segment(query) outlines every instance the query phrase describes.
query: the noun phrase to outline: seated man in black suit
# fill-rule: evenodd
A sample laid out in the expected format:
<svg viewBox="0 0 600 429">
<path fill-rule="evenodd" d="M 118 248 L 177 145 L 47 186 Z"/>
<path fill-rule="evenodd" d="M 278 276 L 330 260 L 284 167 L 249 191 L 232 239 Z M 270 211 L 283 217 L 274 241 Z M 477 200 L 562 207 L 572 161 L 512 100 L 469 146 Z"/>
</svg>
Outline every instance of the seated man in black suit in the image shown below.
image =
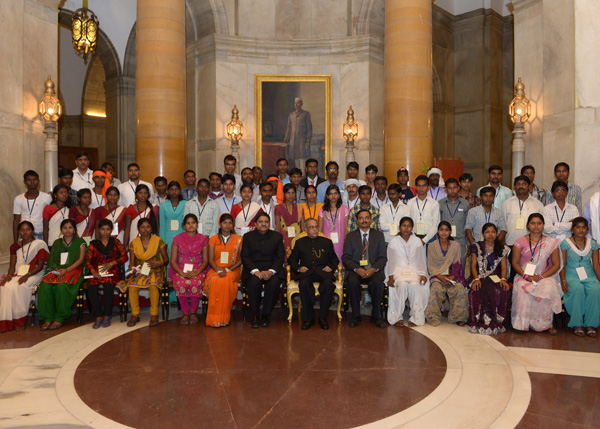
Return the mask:
<svg viewBox="0 0 600 429">
<path fill-rule="evenodd" d="M 276 302 L 280 286 L 285 279 L 283 238 L 281 234 L 270 229 L 270 216 L 261 211 L 256 217 L 255 222 L 256 229 L 245 234 L 243 241 L 241 254 L 243 269 L 241 277 L 246 286 L 250 305 L 253 317 L 251 324 L 252 328 L 265 327 L 269 326 L 271 312 Z M 262 287 L 264 284 L 264 297 L 262 313 L 262 319 L 260 308 Z"/>
<path fill-rule="evenodd" d="M 361 321 L 360 302 L 362 289 L 360 284 L 367 284 L 372 298 L 372 307 L 371 320 L 378 328 L 385 328 L 386 324 L 381 315 L 381 303 L 383 298 L 385 277 L 384 270 L 387 260 L 387 254 L 385 240 L 383 233 L 371 228 L 371 213 L 366 209 L 361 209 L 357 214 L 357 223 L 359 228 L 347 234 L 344 244 L 342 259 L 343 264 L 346 269 L 345 282 L 352 308 L 353 318 L 349 324 L 350 328 L 358 326 Z"/>
<path fill-rule="evenodd" d="M 314 304 L 315 300 L 315 294 L 314 281 L 319 283 L 320 304 L 319 325 L 324 330 L 330 329 L 327 320 L 328 311 L 332 301 L 335 288 L 334 282 L 335 274 L 339 261 L 334 249 L 332 241 L 327 237 L 319 236 L 318 223 L 314 218 L 309 218 L 305 223 L 306 237 L 299 238 L 296 242 L 288 261 L 292 270 L 296 273 L 295 279 L 299 284 L 299 288 L 302 305 L 302 330 L 309 329 L 315 322 Z"/>
</svg>

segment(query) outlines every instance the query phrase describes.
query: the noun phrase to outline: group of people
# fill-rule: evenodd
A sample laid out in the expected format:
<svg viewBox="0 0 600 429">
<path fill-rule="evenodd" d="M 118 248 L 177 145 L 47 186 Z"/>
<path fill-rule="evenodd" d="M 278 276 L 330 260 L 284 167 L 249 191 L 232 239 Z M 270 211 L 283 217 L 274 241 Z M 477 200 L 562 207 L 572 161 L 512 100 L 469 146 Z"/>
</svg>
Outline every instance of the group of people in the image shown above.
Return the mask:
<svg viewBox="0 0 600 429">
<path fill-rule="evenodd" d="M 360 325 L 362 292 L 366 288 L 372 305 L 371 322 L 382 329 L 389 324 L 403 326 L 405 306 L 410 306 L 408 325 L 440 324 L 444 308 L 450 323 L 468 324 L 471 332 L 493 335 L 504 331 L 509 324 L 515 329 L 555 332 L 552 315 L 562 311 L 562 298 L 576 335 L 595 337 L 600 320 L 600 265 L 596 240 L 600 234 L 600 192 L 593 196 L 583 209 L 581 188 L 569 181 L 569 165 L 560 162 L 554 169 L 556 180 L 546 192 L 535 185 L 535 167 L 526 165 L 514 180 L 512 190 L 501 185 L 503 170 L 499 165 L 488 168 L 489 183 L 472 193 L 473 177 L 467 173 L 444 181 L 441 169 L 433 168 L 416 178 L 411 188 L 406 168 L 397 171 L 397 183 L 390 184 L 374 164 L 366 167 L 363 181 L 356 161 L 346 165 L 346 181 L 339 180 L 339 165 L 331 160 L 325 167 L 327 178 L 318 177 L 318 160 L 306 159 L 304 172 L 297 168 L 288 169 L 287 159 L 276 160 L 277 173 L 265 177 L 260 167 L 243 168 L 238 175 L 236 157 L 225 156 L 223 174 L 214 172 L 198 180 L 193 170 L 183 173 L 183 185 L 160 176 L 152 184 L 142 181 L 140 167 L 134 163 L 127 166 L 128 181 L 121 183 L 114 176 L 114 168 L 106 162 L 100 170 L 90 171 L 87 153 L 79 153 L 76 170 L 59 169 L 60 183 L 48 194 L 40 191 L 38 173 L 29 170 L 23 177 L 27 191 L 14 199 L 14 240 L 9 271 L 0 281 L 0 330 L 23 329 L 32 294 L 36 286 L 41 329 L 58 329 L 69 315 L 80 284 L 86 280 L 96 328 L 110 326 L 114 288 L 129 292 L 132 316 L 127 325 L 134 326 L 140 319 L 139 289 L 150 291 L 150 327 L 158 324 L 159 289 L 172 286 L 183 311 L 182 325 L 198 323 L 197 308 L 203 296 L 209 297 L 206 326 L 228 326 L 240 279 L 245 286 L 252 315 L 251 327 L 268 326 L 288 266 L 293 280 L 298 281 L 302 306 L 302 329 L 309 329 L 317 321 L 322 329 L 328 329 L 327 315 L 334 296 L 336 274 L 342 274 L 352 311 L 351 328 Z M 315 284 L 319 286 L 320 314 L 315 318 Z M 382 306 L 386 286 L 388 291 L 387 312 Z M 98 290 L 103 289 L 104 305 Z"/>
</svg>

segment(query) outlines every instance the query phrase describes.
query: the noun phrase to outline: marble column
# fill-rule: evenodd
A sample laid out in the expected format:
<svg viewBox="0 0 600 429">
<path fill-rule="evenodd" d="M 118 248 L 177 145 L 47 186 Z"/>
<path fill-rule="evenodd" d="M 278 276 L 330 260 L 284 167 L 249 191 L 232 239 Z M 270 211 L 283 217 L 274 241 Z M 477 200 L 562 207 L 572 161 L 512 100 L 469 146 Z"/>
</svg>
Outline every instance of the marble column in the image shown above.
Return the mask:
<svg viewBox="0 0 600 429">
<path fill-rule="evenodd" d="M 431 166 L 433 154 L 432 118 L 433 114 L 432 61 L 432 0 L 385 0 L 385 41 L 384 62 L 385 84 L 384 160 L 385 174 L 391 182 L 396 182 L 396 170 L 403 166 L 408 168 L 412 181 L 419 174 L 423 165 Z"/>
<path fill-rule="evenodd" d="M 159 175 L 165 176 L 170 180 L 180 179 L 187 166 L 185 131 L 186 120 L 185 113 L 186 64 L 185 51 L 185 0 L 138 0 L 137 5 L 136 93 L 136 160 L 140 166 L 144 180 L 152 182 L 153 178 Z"/>
</svg>

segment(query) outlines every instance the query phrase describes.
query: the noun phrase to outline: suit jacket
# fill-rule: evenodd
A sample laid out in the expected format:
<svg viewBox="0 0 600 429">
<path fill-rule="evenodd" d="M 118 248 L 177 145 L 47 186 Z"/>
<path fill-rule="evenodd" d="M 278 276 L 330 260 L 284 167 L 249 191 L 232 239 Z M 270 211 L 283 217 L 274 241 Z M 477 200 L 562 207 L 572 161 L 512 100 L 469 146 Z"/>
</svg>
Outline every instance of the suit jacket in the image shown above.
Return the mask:
<svg viewBox="0 0 600 429">
<path fill-rule="evenodd" d="M 309 184 L 308 180 L 305 176 L 300 183 L 300 187 L 301 185 L 306 191 L 306 189 Z M 315 187 L 324 182 L 326 179 L 323 178 L 317 175 Z"/>
<path fill-rule="evenodd" d="M 273 230 L 269 230 L 264 234 L 260 233 L 257 229 L 244 234 L 242 246 L 241 255 L 243 267 L 242 276 L 243 282 L 252 275 L 251 271 L 255 269 L 262 271 L 272 269 L 276 271 L 275 276 L 284 280 L 286 276 L 284 266 L 285 254 L 282 234 Z"/>
<path fill-rule="evenodd" d="M 322 278 L 326 278 L 335 279 L 335 274 L 339 261 L 334 249 L 332 241 L 329 238 L 317 236 L 314 240 L 307 236 L 297 240 L 291 254 L 288 258 L 288 262 L 292 270 L 297 273 L 294 280 L 299 280 L 313 273 L 317 273 Z M 297 270 L 302 266 L 309 268 L 305 273 L 301 273 Z M 331 268 L 331 272 L 322 271 L 327 266 Z"/>
<path fill-rule="evenodd" d="M 384 234 L 377 230 L 371 228 L 369 232 L 368 254 L 370 265 L 379 271 L 372 275 L 378 277 L 381 281 L 385 280 L 384 270 L 387 263 L 387 252 Z M 360 268 L 360 261 L 362 258 L 362 236 L 359 228 L 347 234 L 344 243 L 342 261 L 345 268 L 350 271 Z"/>
</svg>

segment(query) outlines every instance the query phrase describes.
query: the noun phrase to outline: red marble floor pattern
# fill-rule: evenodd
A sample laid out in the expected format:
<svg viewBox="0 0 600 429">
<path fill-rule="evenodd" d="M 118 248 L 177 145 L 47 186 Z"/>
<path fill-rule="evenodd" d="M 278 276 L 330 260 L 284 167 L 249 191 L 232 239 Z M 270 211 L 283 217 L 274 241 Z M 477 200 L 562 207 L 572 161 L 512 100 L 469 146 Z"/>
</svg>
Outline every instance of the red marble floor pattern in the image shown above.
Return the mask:
<svg viewBox="0 0 600 429">
<path fill-rule="evenodd" d="M 532 388 L 532 397 L 526 413 L 517 427 L 524 429 L 560 429 L 571 428 L 575 429 L 592 428 L 600 428 L 600 382 L 597 378 L 537 373 L 530 373 Z"/>
<path fill-rule="evenodd" d="M 376 421 L 406 409 L 428 396 L 440 383 L 446 373 L 446 362 L 442 352 L 434 343 L 413 330 L 391 327 L 381 330 L 366 321 L 360 326 L 351 330 L 344 322 L 340 327 L 335 321 L 327 332 L 317 326 L 302 332 L 296 322 L 290 328 L 276 311 L 273 323 L 269 328 L 254 329 L 242 322 L 240 312 L 234 312 L 235 319 L 230 327 L 219 329 L 207 328 L 201 325 L 182 327 L 175 320 L 160 324 L 157 328 L 143 328 L 121 336 L 99 347 L 80 364 L 75 376 L 75 389 L 86 404 L 99 413 L 113 420 L 133 427 L 162 428 L 168 420 L 170 427 L 236 428 L 269 427 L 345 428 Z"/>
<path fill-rule="evenodd" d="M 494 337 L 497 340 L 504 345 L 510 347 L 518 347 L 535 348 L 584 352 L 600 353 L 600 338 L 580 337 L 575 336 L 572 329 L 559 329 L 557 336 L 552 336 L 545 332 L 538 333 L 534 331 L 524 332 L 518 332 L 511 329 L 504 333 Z"/>
</svg>

